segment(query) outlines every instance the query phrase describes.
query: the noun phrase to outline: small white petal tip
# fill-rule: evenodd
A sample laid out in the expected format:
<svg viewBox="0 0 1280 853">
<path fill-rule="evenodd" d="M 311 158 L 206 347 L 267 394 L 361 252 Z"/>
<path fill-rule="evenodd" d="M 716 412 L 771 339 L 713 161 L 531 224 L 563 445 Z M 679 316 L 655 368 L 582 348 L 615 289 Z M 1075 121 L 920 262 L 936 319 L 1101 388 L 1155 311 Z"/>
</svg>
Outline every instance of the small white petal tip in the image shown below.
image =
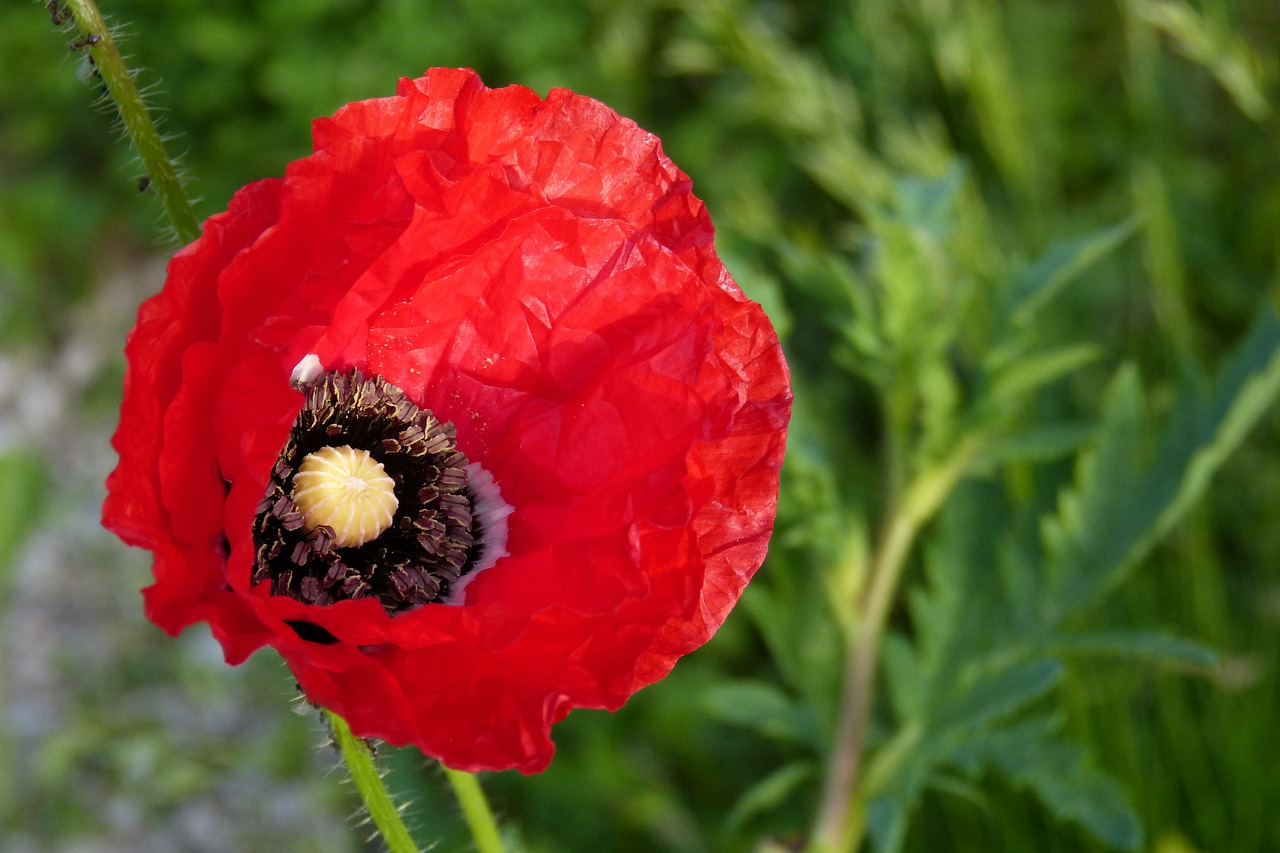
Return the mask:
<svg viewBox="0 0 1280 853">
<path fill-rule="evenodd" d="M 310 384 L 323 373 L 323 368 L 317 354 L 307 354 L 294 368 L 291 375 L 291 384 L 297 387 L 303 387 Z"/>
</svg>

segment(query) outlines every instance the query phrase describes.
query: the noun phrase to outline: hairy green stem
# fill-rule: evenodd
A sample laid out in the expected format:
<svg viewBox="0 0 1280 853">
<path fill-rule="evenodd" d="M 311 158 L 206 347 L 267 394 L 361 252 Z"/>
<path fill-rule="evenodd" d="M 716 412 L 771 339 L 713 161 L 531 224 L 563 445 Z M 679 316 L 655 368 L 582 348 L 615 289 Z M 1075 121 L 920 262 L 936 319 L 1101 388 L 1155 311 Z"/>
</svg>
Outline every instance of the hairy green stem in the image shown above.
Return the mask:
<svg viewBox="0 0 1280 853">
<path fill-rule="evenodd" d="M 334 740 L 349 770 L 352 779 L 372 820 L 379 831 L 390 853 L 417 853 L 417 849 L 375 765 L 371 749 L 363 739 L 355 737 L 342 717 L 326 709 L 324 714 L 332 730 Z"/>
<path fill-rule="evenodd" d="M 73 17 L 79 35 L 72 48 L 87 52 L 97 76 L 117 108 L 124 127 L 146 171 L 148 186 L 157 193 L 176 237 L 185 244 L 200 236 L 200 229 L 191 204 L 133 78 L 121 56 L 109 27 L 93 0 L 66 0 L 65 5 Z M 372 752 L 364 740 L 355 737 L 341 716 L 324 710 L 337 745 L 370 816 L 391 853 L 417 853 L 417 849 L 375 765 Z M 504 849 L 496 822 L 475 776 L 445 768 L 446 775 L 455 791 L 479 853 L 503 853 Z"/>
<path fill-rule="evenodd" d="M 840 718 L 817 820 L 807 849 L 808 853 L 839 853 L 856 849 L 865 831 L 866 792 L 860 787 L 864 751 L 876 686 L 877 664 L 886 625 L 896 597 L 904 565 L 920 529 L 936 512 L 976 455 L 977 440 L 963 443 L 946 463 L 919 474 L 904 491 L 900 504 L 891 513 L 871 563 L 868 584 L 857 606 L 858 621 L 847 650 Z"/>
<path fill-rule="evenodd" d="M 175 236 L 183 243 L 191 242 L 199 236 L 200 231 L 198 222 L 162 140 L 148 112 L 132 75 L 124 63 L 111 32 L 93 0 L 65 0 L 66 7 L 73 15 L 79 36 L 73 47 L 87 52 L 95 71 L 118 110 L 123 125 L 144 167 L 149 184 L 160 199 Z"/>
<path fill-rule="evenodd" d="M 471 833 L 478 853 L 504 853 L 505 849 L 495 819 L 476 776 L 470 773 L 451 769 L 441 765 L 456 795 Z"/>
</svg>

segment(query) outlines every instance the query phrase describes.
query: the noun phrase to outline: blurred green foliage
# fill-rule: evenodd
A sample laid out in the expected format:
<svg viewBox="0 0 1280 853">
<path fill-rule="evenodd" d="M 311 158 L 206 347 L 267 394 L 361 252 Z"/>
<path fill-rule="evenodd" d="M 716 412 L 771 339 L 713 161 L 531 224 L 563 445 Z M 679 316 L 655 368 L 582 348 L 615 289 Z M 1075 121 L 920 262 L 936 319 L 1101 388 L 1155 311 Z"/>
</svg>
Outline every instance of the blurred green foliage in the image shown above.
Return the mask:
<svg viewBox="0 0 1280 853">
<path fill-rule="evenodd" d="M 795 373 L 796 413 L 771 560 L 716 640 L 614 715 L 579 710 L 556 729 L 558 757 L 541 777 L 485 776 L 497 809 L 527 850 L 749 850 L 765 837 L 792 844 L 808 834 L 838 708 L 842 646 L 858 615 L 848 610 L 890 507 L 972 437 L 983 439 L 971 470 L 906 567 L 906 594 L 891 620 L 871 741 L 883 776 L 867 822 L 879 849 L 944 850 L 1268 850 L 1280 847 L 1274 729 L 1280 705 L 1280 528 L 1268 521 L 1280 502 L 1273 321 L 1280 227 L 1279 7 L 1259 0 L 1086 0 L 1064 5 L 1025 0 L 792 0 L 638 0 L 425 2 L 120 0 L 107 5 L 186 171 L 203 217 L 220 209 L 235 189 L 309 152 L 308 122 L 351 100 L 391 94 L 396 80 L 437 64 L 474 66 L 490 85 L 566 86 L 600 99 L 659 135 L 709 206 L 729 269 L 776 321 Z M 76 54 L 36 2 L 0 7 L 0 336 L 13 352 L 53 352 L 104 272 L 156 246 L 158 215 Z M 263 761 L 281 780 L 311 772 L 294 718 L 263 720 L 250 746 L 224 754 L 220 742 L 176 741 L 136 694 L 176 682 L 213 704 L 232 679 L 203 673 L 190 645 L 131 641 L 74 687 L 76 711 L 36 757 L 41 775 L 23 797 L 6 781 L 5 831 L 44 846 L 93 833 L 102 820 L 83 784 L 131 790 L 150 814 L 214 785 L 226 763 Z M 0 580 L 30 518 L 49 513 L 44 468 L 28 448 L 0 449 Z M 391 754 L 393 786 L 420 793 L 409 815 L 422 842 L 465 849 L 446 786 L 413 752 Z M 276 673 L 258 664 L 247 688 L 279 705 Z M 86 395 L 120 381 L 117 364 Z"/>
</svg>

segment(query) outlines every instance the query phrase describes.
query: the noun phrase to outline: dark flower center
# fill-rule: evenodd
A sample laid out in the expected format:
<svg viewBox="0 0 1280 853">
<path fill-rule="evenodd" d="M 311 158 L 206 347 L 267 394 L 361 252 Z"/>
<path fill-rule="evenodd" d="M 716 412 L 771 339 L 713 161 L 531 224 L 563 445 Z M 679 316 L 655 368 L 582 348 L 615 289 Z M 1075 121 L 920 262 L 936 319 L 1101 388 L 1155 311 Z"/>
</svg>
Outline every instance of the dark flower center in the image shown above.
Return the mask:
<svg viewBox="0 0 1280 853">
<path fill-rule="evenodd" d="M 442 599 L 479 558 L 479 537 L 473 517 L 474 497 L 468 483 L 467 458 L 456 448 L 454 427 L 413 403 L 400 389 L 377 376 L 365 377 L 357 369 L 349 373 L 326 372 L 299 386 L 307 398 L 272 471 L 267 491 L 257 510 L 253 530 L 256 553 L 253 582 L 271 581 L 271 592 L 320 606 L 344 599 L 378 597 L 386 611 L 393 614 Z"/>
</svg>

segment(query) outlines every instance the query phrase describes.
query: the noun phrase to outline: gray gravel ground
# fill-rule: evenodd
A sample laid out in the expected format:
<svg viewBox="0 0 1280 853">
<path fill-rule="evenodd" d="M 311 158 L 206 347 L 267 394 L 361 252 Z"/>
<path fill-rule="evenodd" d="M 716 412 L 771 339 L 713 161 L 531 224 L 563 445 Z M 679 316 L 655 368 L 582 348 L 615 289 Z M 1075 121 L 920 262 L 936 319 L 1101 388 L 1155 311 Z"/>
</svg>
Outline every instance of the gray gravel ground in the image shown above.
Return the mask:
<svg viewBox="0 0 1280 853">
<path fill-rule="evenodd" d="M 290 712 L 292 681 L 269 650 L 234 670 L 223 663 L 219 649 L 203 626 L 171 640 L 144 619 L 139 589 L 149 582 L 149 554 L 126 548 L 97 525 L 104 478 L 116 461 L 108 441 L 116 418 L 123 340 L 141 300 L 163 281 L 163 257 L 149 257 L 108 264 L 94 293 L 65 321 L 52 352 L 0 352 L 0 455 L 29 460 L 43 472 L 44 488 L 10 497 L 19 507 L 42 507 L 8 563 L 0 556 L 0 851 L 132 851 L 351 851 L 363 846 L 347 818 L 351 803 L 313 715 L 302 718 Z"/>
</svg>

